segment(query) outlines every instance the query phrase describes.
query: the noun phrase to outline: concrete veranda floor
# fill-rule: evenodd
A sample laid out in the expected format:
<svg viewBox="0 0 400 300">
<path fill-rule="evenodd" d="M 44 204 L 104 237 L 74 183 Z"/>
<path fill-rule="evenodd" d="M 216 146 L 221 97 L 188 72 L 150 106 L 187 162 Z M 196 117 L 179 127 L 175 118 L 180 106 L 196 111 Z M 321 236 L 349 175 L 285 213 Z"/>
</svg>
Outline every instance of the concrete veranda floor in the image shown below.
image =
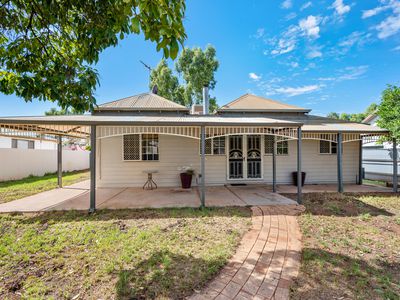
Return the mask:
<svg viewBox="0 0 400 300">
<path fill-rule="evenodd" d="M 155 190 L 144 190 L 140 188 L 98 188 L 96 206 L 100 209 L 147 208 L 176 207 L 197 207 L 201 204 L 197 187 L 188 190 L 184 190 L 177 188 L 159 188 Z M 84 181 L 73 185 L 59 189 L 55 189 L 6 203 L 0 204 L 0 212 L 32 212 L 54 210 L 87 210 L 89 207 L 89 181 Z M 295 193 L 297 190 L 295 186 L 283 185 L 278 185 L 278 193 L 272 193 L 270 186 L 258 185 L 248 185 L 246 186 L 225 186 L 207 187 L 206 192 L 206 206 L 251 206 L 296 204 L 296 202 L 281 195 L 279 193 Z M 345 192 L 391 192 L 391 189 L 383 187 L 363 185 L 345 185 Z M 303 193 L 316 192 L 335 192 L 337 189 L 336 185 L 306 185 L 303 189 Z"/>
</svg>

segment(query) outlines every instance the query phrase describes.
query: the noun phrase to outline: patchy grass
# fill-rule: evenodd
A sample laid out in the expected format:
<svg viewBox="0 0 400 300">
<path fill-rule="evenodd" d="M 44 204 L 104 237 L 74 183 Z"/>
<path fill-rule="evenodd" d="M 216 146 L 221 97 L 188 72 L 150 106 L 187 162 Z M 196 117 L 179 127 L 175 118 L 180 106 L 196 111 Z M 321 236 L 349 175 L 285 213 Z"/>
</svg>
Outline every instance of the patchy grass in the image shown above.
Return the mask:
<svg viewBox="0 0 400 300">
<path fill-rule="evenodd" d="M 388 186 L 386 182 L 385 181 L 373 180 L 363 179 L 363 184 L 371 185 L 375 185 L 379 186 L 386 187 Z"/>
<path fill-rule="evenodd" d="M 244 232 L 251 226 L 251 211 L 247 208 L 217 208 L 213 209 L 162 209 L 99 211 L 92 215 L 81 212 L 50 212 L 34 214 L 0 214 L 0 299 L 24 298 L 29 299 L 149 299 L 160 298 L 181 299 L 191 294 L 194 289 L 198 289 L 214 276 L 234 252 Z"/>
<path fill-rule="evenodd" d="M 57 188 L 57 174 L 53 173 L 51 174 L 47 174 L 43 176 L 30 176 L 26 178 L 20 180 L 16 180 L 0 182 L 0 203 L 4 203 L 32 195 L 49 190 Z M 63 184 L 64 186 L 73 184 L 84 180 L 89 179 L 89 171 L 76 171 L 74 172 L 67 172 L 63 173 Z"/>
<path fill-rule="evenodd" d="M 364 195 L 360 194 L 355 195 L 345 194 L 328 193 L 324 194 L 304 194 L 305 213 L 299 217 L 299 222 L 303 235 L 303 246 L 301 271 L 291 293 L 292 299 L 400 299 L 400 197 L 389 194 Z"/>
</svg>

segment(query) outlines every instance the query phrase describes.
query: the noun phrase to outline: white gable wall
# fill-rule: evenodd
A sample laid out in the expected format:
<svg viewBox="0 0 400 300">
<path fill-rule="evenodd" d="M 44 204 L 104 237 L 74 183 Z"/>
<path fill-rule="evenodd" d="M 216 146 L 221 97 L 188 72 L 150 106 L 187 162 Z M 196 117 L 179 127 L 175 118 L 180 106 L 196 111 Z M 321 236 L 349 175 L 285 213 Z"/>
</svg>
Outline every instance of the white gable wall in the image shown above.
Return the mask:
<svg viewBox="0 0 400 300">
<path fill-rule="evenodd" d="M 153 177 L 156 183 L 160 186 L 180 187 L 179 167 L 192 165 L 196 172 L 200 172 L 199 140 L 175 136 L 159 135 L 159 150 L 160 154 L 159 161 L 141 161 L 135 162 L 122 160 L 122 135 L 98 140 L 97 167 L 97 183 L 99 187 L 127 187 L 142 186 L 148 178 L 144 170 L 159 170 Z M 311 184 L 324 183 L 337 183 L 337 155 L 325 155 L 319 154 L 319 141 L 304 140 L 302 150 L 302 169 L 307 173 L 306 182 Z M 206 184 L 211 185 L 219 185 L 231 182 L 227 180 L 227 164 L 225 155 L 206 156 Z M 291 184 L 291 172 L 296 171 L 297 165 L 297 141 L 289 141 L 289 155 L 283 156 L 277 156 L 277 181 L 281 184 Z M 356 183 L 358 171 L 358 142 L 343 143 L 343 175 L 345 183 Z M 264 182 L 272 183 L 272 157 L 265 154 L 263 168 Z M 196 185 L 195 179 L 192 184 Z"/>
</svg>

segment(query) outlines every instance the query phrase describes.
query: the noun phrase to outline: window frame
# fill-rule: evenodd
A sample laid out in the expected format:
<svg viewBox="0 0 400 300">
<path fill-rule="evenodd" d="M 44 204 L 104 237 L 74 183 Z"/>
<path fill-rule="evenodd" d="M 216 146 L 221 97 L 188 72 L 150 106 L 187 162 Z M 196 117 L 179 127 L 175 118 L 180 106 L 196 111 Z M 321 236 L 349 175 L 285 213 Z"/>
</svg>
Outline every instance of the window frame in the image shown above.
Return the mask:
<svg viewBox="0 0 400 300">
<path fill-rule="evenodd" d="M 271 156 L 273 155 L 273 151 L 272 153 L 267 153 L 267 146 L 266 148 L 267 137 L 273 137 L 277 138 L 276 143 L 276 156 L 289 156 L 289 140 L 279 136 L 269 135 L 265 135 L 264 138 L 264 155 L 267 156 Z M 278 153 L 278 144 L 285 144 L 285 142 L 287 146 L 283 148 L 285 148 L 287 149 L 287 153 Z M 275 145 L 272 146 L 275 147 Z"/>
<path fill-rule="evenodd" d="M 31 150 L 35 150 L 35 142 L 34 140 L 22 139 L 12 138 L 11 141 L 11 148 L 14 149 L 20 149 Z M 20 142 L 26 142 L 27 144 L 27 148 L 18 147 Z"/>
<path fill-rule="evenodd" d="M 319 142 L 318 147 L 319 147 L 318 151 L 320 155 L 337 155 L 337 143 L 335 142 L 330 141 L 326 140 L 319 140 Z M 322 153 L 321 150 L 321 144 L 322 142 L 329 143 L 329 153 Z M 335 150 L 333 153 L 332 149 L 336 149 Z M 343 148 L 342 151 L 343 153 Z"/>
<path fill-rule="evenodd" d="M 211 143 L 210 147 L 211 151 L 211 153 L 207 153 L 207 147 L 205 147 L 206 151 L 205 155 L 208 156 L 226 156 L 226 149 L 227 145 L 226 140 L 226 136 L 218 136 L 210 138 L 209 138 L 204 141 Z M 214 139 L 223 139 L 224 143 L 224 153 L 220 153 L 216 154 L 214 150 Z M 201 155 L 201 140 L 199 143 L 199 155 Z"/>
<path fill-rule="evenodd" d="M 123 134 L 122 137 L 122 161 L 125 162 L 159 162 L 160 160 L 160 148 L 159 144 L 160 144 L 159 138 L 159 134 L 149 134 L 157 136 L 158 143 L 157 147 L 158 151 L 158 159 L 156 160 L 144 160 L 143 157 L 143 135 L 145 134 Z M 125 159 L 125 155 L 124 137 L 131 135 L 138 135 L 139 137 L 139 159 L 135 160 L 133 160 Z"/>
</svg>

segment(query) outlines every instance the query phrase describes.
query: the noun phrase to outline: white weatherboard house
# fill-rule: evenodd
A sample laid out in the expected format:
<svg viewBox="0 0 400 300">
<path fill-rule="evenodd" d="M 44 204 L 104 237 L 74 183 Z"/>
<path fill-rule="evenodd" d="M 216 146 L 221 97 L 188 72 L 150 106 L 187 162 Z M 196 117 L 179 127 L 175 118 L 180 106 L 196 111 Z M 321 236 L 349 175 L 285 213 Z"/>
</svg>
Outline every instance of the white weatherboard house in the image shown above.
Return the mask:
<svg viewBox="0 0 400 300">
<path fill-rule="evenodd" d="M 208 114 L 205 104 L 204 114 L 198 114 L 196 109 L 192 110 L 152 93 L 146 93 L 99 105 L 91 115 L 72 116 L 12 117 L 0 118 L 0 124 L 3 134 L 16 134 L 27 129 L 48 134 L 82 137 L 91 136 L 92 149 L 91 162 L 91 208 L 95 209 L 95 187 L 141 187 L 147 179 L 147 172 L 151 170 L 156 171 L 152 177 L 158 186 L 180 187 L 179 170 L 184 166 L 191 166 L 195 169 L 194 186 L 199 185 L 201 198 L 204 202 L 204 186 L 234 184 L 272 184 L 275 190 L 276 184 L 292 184 L 292 172 L 306 172 L 306 184 L 338 183 L 338 191 L 343 191 L 343 184 L 348 183 L 360 183 L 362 141 L 369 141 L 388 133 L 383 129 L 369 125 L 330 119 L 310 114 L 310 110 L 248 94 L 242 96 L 218 109 L 216 113 Z M 298 186 L 299 200 L 302 187 Z M 202 148 L 206 150 L 202 156 Z M 206 92 L 205 103 L 208 97 Z"/>
</svg>

